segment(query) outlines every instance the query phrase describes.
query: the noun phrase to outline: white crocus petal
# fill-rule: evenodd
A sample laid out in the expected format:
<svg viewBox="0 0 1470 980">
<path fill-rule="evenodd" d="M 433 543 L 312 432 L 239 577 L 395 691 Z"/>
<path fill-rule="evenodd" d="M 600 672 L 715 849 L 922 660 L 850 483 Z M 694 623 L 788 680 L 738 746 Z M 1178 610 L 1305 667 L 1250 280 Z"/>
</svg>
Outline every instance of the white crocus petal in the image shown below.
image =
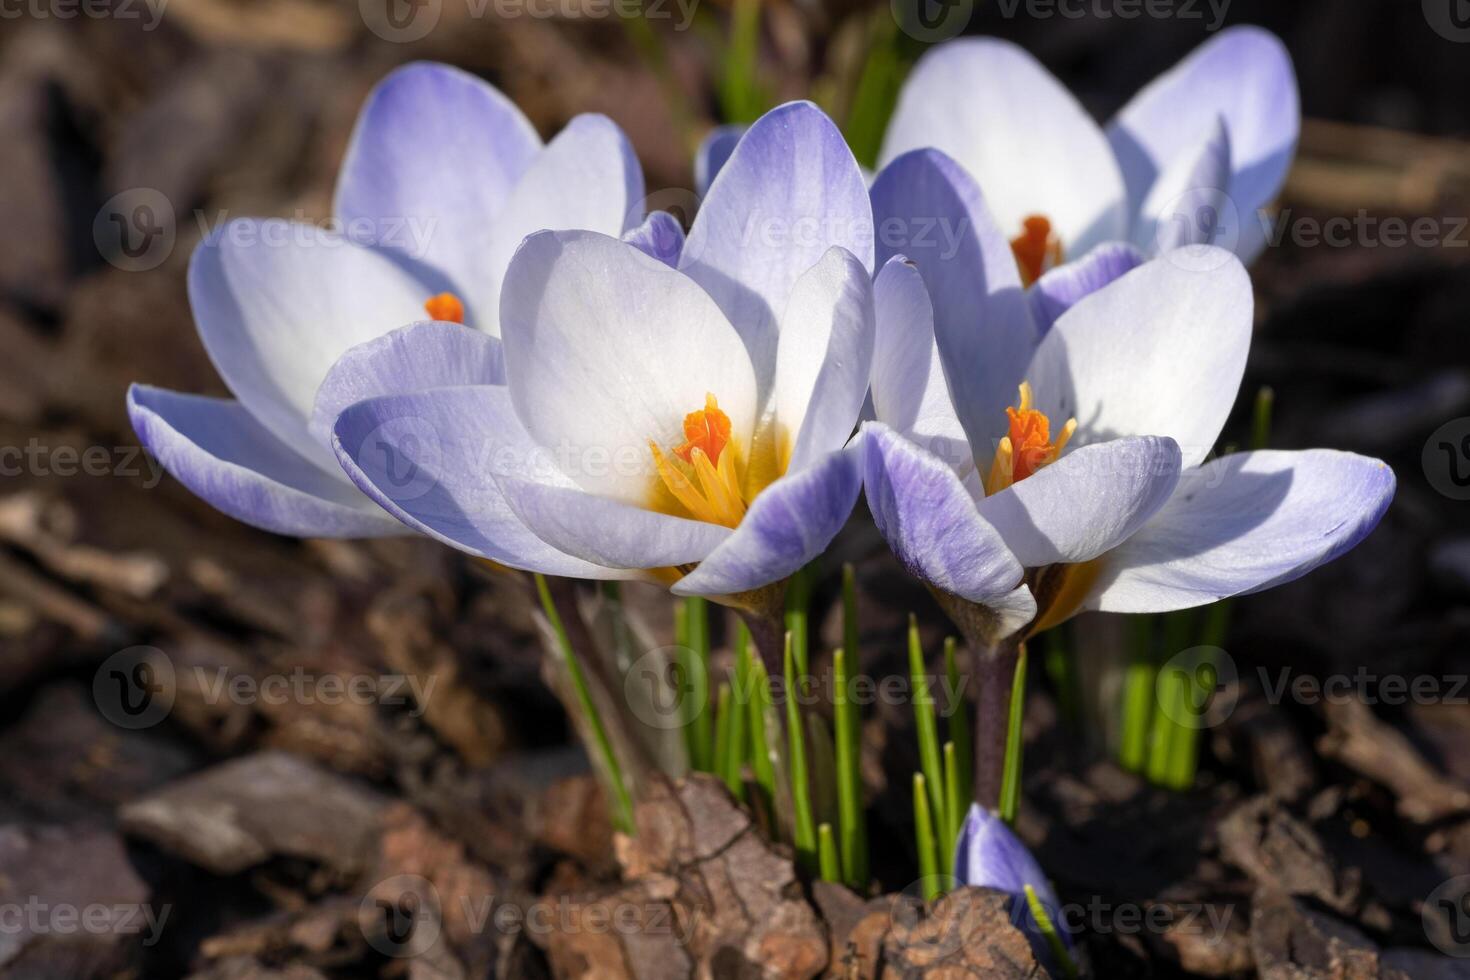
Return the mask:
<svg viewBox="0 0 1470 980">
<path fill-rule="evenodd" d="M 522 523 L 505 499 L 496 477 L 512 473 L 524 478 L 570 485 L 547 452 L 518 423 L 506 389 L 498 384 L 440 388 L 370 398 L 348 407 L 335 421 L 333 447 L 343 469 L 365 494 L 406 526 L 473 555 L 525 570 L 579 578 L 629 578 L 630 574 L 590 563 L 551 547 Z"/>
<path fill-rule="evenodd" d="M 1122 169 L 1133 206 L 1140 206 L 1161 172 L 1200 143 L 1219 117 L 1223 117 L 1230 135 L 1233 174 L 1228 190 L 1240 214 L 1242 234 L 1234 249 L 1248 263 L 1266 242 L 1258 210 L 1268 205 L 1282 187 L 1294 156 L 1300 131 L 1300 99 L 1290 56 L 1281 40 L 1262 28 L 1242 26 L 1222 31 L 1139 92 L 1108 126 L 1108 135 Z"/>
<path fill-rule="evenodd" d="M 1135 437 L 1079 448 L 1003 491 L 979 501 L 979 515 L 999 531 L 1012 553 L 1027 568 L 1091 560 L 1128 538 L 1169 499 L 1180 477 L 1180 449 L 1171 438 Z"/>
<path fill-rule="evenodd" d="M 329 448 L 309 435 L 308 423 L 317 389 L 338 357 L 351 347 L 425 316 L 424 303 L 433 293 L 432 288 L 395 264 L 386 254 L 355 245 L 344 238 L 312 226 L 278 220 L 239 219 L 224 225 L 195 249 L 188 273 L 189 298 L 204 345 L 225 383 L 248 410 L 278 438 L 334 476 L 342 476 Z"/>
<path fill-rule="evenodd" d="M 1127 613 L 1164 612 L 1206 604 L 1233 595 L 1264 590 L 1299 577 L 1352 548 L 1376 526 L 1392 498 L 1396 482 L 1392 470 L 1379 460 L 1333 450 L 1266 451 L 1228 455 L 1184 475 L 1173 498 L 1144 528 L 1108 556 L 1084 608 Z"/>
<path fill-rule="evenodd" d="M 1231 177 L 1231 151 L 1228 132 L 1222 118 L 1215 125 L 1194 148 L 1178 156 L 1162 173 L 1144 202 L 1134 229 L 1133 242 L 1147 254 L 1162 253 L 1185 245 L 1214 244 L 1230 247 L 1241 232 L 1240 221 L 1252 218 L 1238 209 L 1228 193 Z"/>
<path fill-rule="evenodd" d="M 1253 323 L 1253 296 L 1249 278 L 1239 260 L 1221 248 L 1192 246 L 1153 260 L 1083 299 L 1060 317 L 1039 347 L 1027 373 L 1039 409 L 1055 422 L 1075 417 L 1079 425 L 1071 443 L 1076 447 L 1129 435 L 1158 435 L 1172 437 L 1181 447 L 1185 469 L 1198 464 L 1209 454 L 1233 405 L 1243 374 Z"/>
<path fill-rule="evenodd" d="M 903 87 L 880 154 L 880 168 L 907 151 L 934 146 L 959 161 L 979 182 L 998 224 L 1008 235 L 1020 234 L 1024 219 L 1034 214 L 1049 218 L 1068 255 L 1080 255 L 1102 241 L 1127 237 L 1126 195 L 1122 175 L 1103 131 L 1069 91 L 1030 54 L 1011 42 L 990 38 L 957 40 L 934 48 L 922 57 Z"/>
<path fill-rule="evenodd" d="M 658 483 L 649 442 L 666 452 L 684 442 L 683 420 L 713 396 L 732 423 L 731 445 L 747 453 L 756 417 L 756 377 L 741 338 L 708 295 L 688 278 L 628 244 L 590 232 L 543 232 L 529 237 L 512 262 L 502 303 L 503 344 L 510 391 L 521 421 L 540 443 L 555 452 L 564 471 L 583 488 L 637 506 L 647 506 Z"/>
<path fill-rule="evenodd" d="M 875 417 L 949 464 L 962 479 L 974 477 L 977 468 L 950 395 L 934 333 L 934 309 L 919 271 L 901 256 L 894 256 L 881 269 L 874 283 L 876 329 L 871 391 Z"/>
<path fill-rule="evenodd" d="M 834 247 L 797 281 L 782 316 L 773 397 L 775 417 L 783 444 L 791 447 L 785 471 L 797 472 L 822 455 L 845 446 L 853 432 L 867 392 L 873 353 L 874 331 L 873 289 L 871 277 L 861 262 L 847 250 Z"/>
<path fill-rule="evenodd" d="M 644 178 L 636 156 L 623 131 L 606 116 L 587 114 L 575 117 L 547 146 L 519 180 L 505 208 L 496 216 L 492 239 L 483 263 L 488 308 L 477 325 L 491 334 L 502 333 L 498 315 L 503 282 L 513 255 L 527 236 L 541 230 L 586 230 L 617 237 L 643 223 Z"/>
<path fill-rule="evenodd" d="M 746 131 L 716 177 L 695 218 L 680 259 L 680 267 L 710 294 L 745 340 L 765 397 L 774 378 L 778 319 L 798 278 L 834 246 L 846 248 L 871 270 L 873 262 L 873 220 L 866 184 L 850 151 L 834 123 L 810 102 L 791 102 L 767 112 Z"/>
</svg>

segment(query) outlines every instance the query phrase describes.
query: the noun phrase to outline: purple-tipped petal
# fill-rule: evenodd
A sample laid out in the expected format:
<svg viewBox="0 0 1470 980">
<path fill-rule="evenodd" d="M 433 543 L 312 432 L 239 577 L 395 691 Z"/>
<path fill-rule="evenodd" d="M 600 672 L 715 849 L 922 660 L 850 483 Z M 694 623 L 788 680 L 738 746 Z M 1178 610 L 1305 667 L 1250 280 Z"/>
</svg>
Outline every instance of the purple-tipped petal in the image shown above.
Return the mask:
<svg viewBox="0 0 1470 980">
<path fill-rule="evenodd" d="M 707 291 L 743 337 L 765 393 L 773 377 L 779 317 L 798 278 L 835 245 L 849 250 L 870 271 L 873 267 L 873 224 L 866 184 L 847 145 L 834 123 L 810 102 L 795 102 L 776 107 L 756 121 L 741 139 L 703 201 L 687 239 L 679 267 Z"/>
<path fill-rule="evenodd" d="M 900 255 L 885 262 L 874 283 L 876 333 L 871 388 L 874 417 L 947 463 L 964 479 L 976 480 L 975 461 L 951 399 L 933 329 L 934 311 L 919 271 Z"/>
<path fill-rule="evenodd" d="M 979 515 L 999 532 L 1012 553 L 1027 568 L 1092 560 L 1128 538 L 1166 503 L 1179 480 L 1181 455 L 1177 443 L 1166 437 L 1131 437 L 1080 448 L 1005 490 L 979 501 Z"/>
<path fill-rule="evenodd" d="M 1108 126 L 1108 138 L 1121 165 L 1133 210 L 1139 210 L 1157 179 L 1179 156 L 1191 154 L 1221 116 L 1226 121 L 1232 157 L 1232 178 L 1227 189 L 1239 213 L 1243 232 L 1234 250 L 1248 262 L 1264 243 L 1258 212 L 1278 194 L 1293 160 L 1300 131 L 1300 100 L 1289 53 L 1278 37 L 1258 27 L 1243 26 L 1222 31 L 1139 92 Z"/>
<path fill-rule="evenodd" d="M 500 340 L 455 323 L 427 321 L 406 326 L 353 348 L 338 359 L 318 390 L 311 420 L 311 433 L 325 445 L 330 445 L 337 417 L 352 404 L 379 396 L 414 392 L 433 388 L 472 385 L 500 385 L 506 383 Z"/>
<path fill-rule="evenodd" d="M 1142 253 L 1131 244 L 1124 242 L 1113 242 L 1100 245 L 1084 256 L 1047 271 L 1027 293 L 1037 330 L 1044 335 L 1065 312 L 1082 299 L 1138 267 L 1144 260 Z"/>
<path fill-rule="evenodd" d="M 776 424 L 791 448 L 785 471 L 794 474 L 821 457 L 849 443 L 868 390 L 874 342 L 873 284 L 868 270 L 848 251 L 834 247 L 797 281 L 782 315 L 773 399 Z"/>
<path fill-rule="evenodd" d="M 412 321 L 424 319 L 424 302 L 434 294 L 434 288 L 397 265 L 384 252 L 358 246 L 339 235 L 307 225 L 279 220 L 237 219 L 219 227 L 194 250 L 188 273 L 189 299 L 202 341 L 225 383 L 254 416 L 279 439 L 330 473 L 336 466 L 328 447 L 310 436 L 308 425 L 316 392 L 335 360 L 350 348 Z"/>
<path fill-rule="evenodd" d="M 1013 400 L 1022 373 L 1035 348 L 1038 336 L 1031 319 L 1010 243 L 993 222 L 977 183 L 952 160 L 937 150 L 917 150 L 898 157 L 880 173 L 872 188 L 880 264 L 901 253 L 918 267 L 934 307 L 934 329 L 954 404 L 972 446 L 991 447 L 1006 429 L 1005 407 Z"/>
<path fill-rule="evenodd" d="M 300 537 L 367 537 L 403 534 L 407 530 L 342 479 L 311 464 L 273 436 L 238 402 L 179 393 L 137 384 L 128 389 L 128 414 L 140 440 L 165 469 L 198 496 L 232 518 L 265 530 Z"/>
<path fill-rule="evenodd" d="M 784 579 L 823 552 L 849 517 L 861 488 L 860 456 L 861 438 L 848 447 L 827 454 L 798 473 L 788 474 L 764 489 L 756 498 L 737 529 L 690 573 L 671 588 L 679 595 L 728 595 L 747 591 Z"/>
<path fill-rule="evenodd" d="M 694 164 L 695 191 L 702 198 L 706 196 L 715 178 L 729 159 L 747 127 L 742 125 L 728 124 L 715 127 L 702 140 L 696 154 Z"/>
<path fill-rule="evenodd" d="M 1027 374 L 1035 394 L 1036 406 L 1057 425 L 1074 416 L 1079 424 L 1071 445 L 1078 447 L 1131 435 L 1171 436 L 1182 448 L 1184 468 L 1196 465 L 1210 453 L 1237 395 L 1251 338 L 1254 299 L 1248 274 L 1233 254 L 1210 246 L 1189 246 L 1147 263 L 1080 301 L 1058 320 L 1038 348 Z"/>
<path fill-rule="evenodd" d="M 1021 233 L 1023 220 L 1032 215 L 1047 216 L 1069 255 L 1080 255 L 1099 243 L 1127 236 L 1127 202 L 1123 180 L 1105 134 L 1074 96 L 1029 53 L 1011 42 L 993 38 L 971 38 L 936 46 L 922 57 L 903 86 L 879 158 L 881 167 L 910 150 L 931 147 L 955 159 L 983 188 L 1000 228 L 1010 237 Z"/>
<path fill-rule="evenodd" d="M 516 184 L 542 149 L 541 139 L 519 109 L 493 86 L 459 69 L 440 64 L 416 63 L 394 70 L 375 87 L 361 111 L 338 180 L 334 211 L 350 233 L 448 277 L 442 285 L 465 300 L 472 316 L 483 311 L 494 320 L 483 289 L 486 278 L 503 272 L 482 267 L 496 219 Z"/>
<path fill-rule="evenodd" d="M 1382 461 L 1344 452 L 1320 449 L 1296 452 L 1267 450 L 1226 456 L 1184 474 L 1173 497 L 1140 531 L 1105 558 L 1103 570 L 1085 607 L 1112 612 L 1162 612 L 1193 607 L 1234 595 L 1258 591 L 1293 580 L 1354 547 L 1375 527 L 1393 497 L 1396 477 Z"/>
<path fill-rule="evenodd" d="M 899 560 L 916 576 L 944 591 L 980 604 L 1010 593 L 1019 585 L 1025 570 L 1005 544 L 999 532 L 980 516 L 975 502 L 950 466 L 876 421 L 863 426 L 865 493 L 876 524 Z"/>
<path fill-rule="evenodd" d="M 1027 884 L 1034 890 L 1059 933 L 1070 947 L 1071 940 L 1058 898 L 1035 858 L 999 816 L 972 804 L 961 830 L 955 851 L 955 878 L 963 885 L 995 889 L 1014 897 L 1013 910 L 1024 923 L 1029 923 L 1033 935 L 1039 934 L 1031 921 L 1025 891 Z"/>
<path fill-rule="evenodd" d="M 336 420 L 333 447 L 343 468 L 360 489 L 405 525 L 468 553 L 520 569 L 570 577 L 617 578 L 629 576 L 572 557 L 549 546 L 523 524 L 506 502 L 495 476 L 510 472 L 554 480 L 556 471 L 553 459 L 520 426 L 503 385 L 436 389 L 370 399 L 348 407 Z"/>
<path fill-rule="evenodd" d="M 621 239 L 673 269 L 677 267 L 685 239 L 683 227 L 675 216 L 665 211 L 654 211 L 648 215 L 641 225 L 626 232 Z"/>
<path fill-rule="evenodd" d="M 1180 154 L 1160 175 L 1143 204 L 1133 230 L 1133 241 L 1142 249 L 1152 254 L 1161 254 L 1182 246 L 1215 244 L 1230 248 L 1242 232 L 1240 215 L 1228 193 L 1231 180 L 1231 151 L 1228 132 L 1223 119 L 1218 119 L 1214 128 L 1193 148 Z"/>
</svg>

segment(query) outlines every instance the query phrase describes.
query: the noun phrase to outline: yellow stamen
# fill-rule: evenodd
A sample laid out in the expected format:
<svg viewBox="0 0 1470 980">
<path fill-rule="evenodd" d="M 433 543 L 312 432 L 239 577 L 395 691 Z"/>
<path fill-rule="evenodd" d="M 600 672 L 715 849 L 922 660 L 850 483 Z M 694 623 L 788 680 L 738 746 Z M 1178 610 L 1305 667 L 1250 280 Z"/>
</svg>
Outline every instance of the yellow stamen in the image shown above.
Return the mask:
<svg viewBox="0 0 1470 980">
<path fill-rule="evenodd" d="M 445 292 L 432 297 L 425 302 L 424 307 L 432 320 L 463 324 L 465 312 L 463 304 L 459 298 L 452 293 Z"/>
<path fill-rule="evenodd" d="M 1032 215 L 1023 220 L 1023 231 L 1010 243 L 1021 273 L 1023 285 L 1029 287 L 1047 270 L 1063 262 L 1063 250 L 1061 242 L 1053 233 L 1049 219 L 1040 215 Z"/>
<path fill-rule="evenodd" d="M 1069 419 L 1054 442 L 1051 437 L 1049 419 L 1046 414 L 1033 408 L 1033 394 L 1029 383 L 1021 382 L 1017 407 L 1006 409 L 1009 423 L 1007 435 L 1000 440 L 984 487 L 987 495 L 995 494 L 1030 476 L 1059 457 L 1076 429 L 1076 419 Z"/>
<path fill-rule="evenodd" d="M 683 425 L 686 442 L 672 449 L 672 458 L 651 440 L 649 446 L 661 484 L 689 516 L 697 520 L 733 528 L 738 526 L 746 511 L 737 464 L 737 452 L 730 446 L 732 427 L 729 417 L 719 409 L 714 394 L 707 394 L 705 407 L 686 416 Z"/>
</svg>

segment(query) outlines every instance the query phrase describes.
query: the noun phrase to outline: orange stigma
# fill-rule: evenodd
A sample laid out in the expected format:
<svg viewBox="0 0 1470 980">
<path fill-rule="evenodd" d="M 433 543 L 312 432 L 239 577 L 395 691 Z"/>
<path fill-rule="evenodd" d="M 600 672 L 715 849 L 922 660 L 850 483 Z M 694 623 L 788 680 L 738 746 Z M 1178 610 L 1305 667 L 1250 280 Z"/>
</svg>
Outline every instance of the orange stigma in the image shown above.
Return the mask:
<svg viewBox="0 0 1470 980">
<path fill-rule="evenodd" d="M 1033 215 L 1023 220 L 1023 232 L 1010 243 L 1021 273 L 1023 285 L 1029 287 L 1049 269 L 1061 263 L 1063 256 L 1061 243 L 1052 232 L 1051 222 L 1045 216 Z"/>
<path fill-rule="evenodd" d="M 733 528 L 739 525 L 745 514 L 746 504 L 734 447 L 729 447 L 732 431 L 731 419 L 718 407 L 714 394 L 707 394 L 704 408 L 690 413 L 684 418 L 683 427 L 686 442 L 672 449 L 672 459 L 652 440 L 649 446 L 662 487 L 676 504 L 671 512 L 698 520 Z"/>
<path fill-rule="evenodd" d="M 462 301 L 453 293 L 445 292 L 432 297 L 424 302 L 424 308 L 433 320 L 451 322 L 463 324 L 465 312 Z"/>
<path fill-rule="evenodd" d="M 1032 390 L 1027 382 L 1020 385 L 1018 407 L 1006 409 L 1009 422 L 1008 434 L 1000 440 L 985 487 L 987 495 L 994 494 L 1030 476 L 1058 458 L 1075 431 L 1077 424 L 1075 418 L 1067 421 L 1054 443 L 1051 438 L 1050 421 L 1046 414 L 1032 408 Z"/>
<path fill-rule="evenodd" d="M 675 455 L 687 463 L 693 463 L 692 454 L 695 449 L 701 450 L 709 459 L 712 464 L 718 465 L 722 452 L 729 441 L 731 432 L 731 420 L 718 406 L 715 396 L 707 393 L 705 407 L 690 413 L 684 418 L 683 427 L 686 440 L 683 444 L 673 449 Z"/>
</svg>

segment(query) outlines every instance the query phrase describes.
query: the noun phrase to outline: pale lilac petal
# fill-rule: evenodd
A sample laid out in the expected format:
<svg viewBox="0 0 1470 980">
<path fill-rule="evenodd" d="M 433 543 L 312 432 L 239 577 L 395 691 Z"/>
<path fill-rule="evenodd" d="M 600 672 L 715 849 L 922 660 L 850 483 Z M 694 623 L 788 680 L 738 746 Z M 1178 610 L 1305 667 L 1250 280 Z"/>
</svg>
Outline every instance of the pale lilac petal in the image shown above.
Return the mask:
<svg viewBox="0 0 1470 980">
<path fill-rule="evenodd" d="M 1181 154 L 1164 169 L 1143 204 L 1133 230 L 1133 241 L 1148 253 L 1162 253 L 1185 245 L 1216 244 L 1229 248 L 1241 232 L 1241 216 L 1229 196 L 1231 159 L 1229 136 L 1223 120 L 1219 119 L 1197 146 Z"/>
<path fill-rule="evenodd" d="M 1281 41 L 1268 31 L 1248 25 L 1222 31 L 1138 93 L 1108 126 L 1108 136 L 1123 171 L 1133 209 L 1140 209 L 1159 175 L 1179 157 L 1193 152 L 1221 116 L 1225 119 L 1232 154 L 1232 178 L 1227 189 L 1239 215 L 1243 230 L 1234 250 L 1249 262 L 1264 243 L 1258 211 L 1270 203 L 1282 187 L 1294 156 L 1300 132 L 1300 100 L 1290 56 Z"/>
<path fill-rule="evenodd" d="M 851 251 L 868 270 L 873 268 L 872 214 L 865 183 L 856 162 L 834 123 L 810 102 L 793 102 L 774 108 L 749 128 L 712 184 L 692 225 L 679 267 L 706 290 L 744 338 L 764 393 L 773 379 L 779 316 L 798 278 L 835 245 Z"/>
<path fill-rule="evenodd" d="M 1069 91 L 1032 56 L 1014 43 L 990 37 L 955 40 L 931 49 L 920 60 L 904 84 L 880 153 L 880 168 L 913 149 L 934 148 L 955 159 L 981 185 L 1001 230 L 1009 237 L 1019 234 L 1028 215 L 1047 216 L 1069 255 L 1081 255 L 1100 242 L 1127 237 L 1127 213 L 1124 182 L 1104 132 Z"/>
<path fill-rule="evenodd" d="M 701 198 L 707 196 L 712 183 L 731 155 L 748 127 L 742 125 L 728 124 L 715 127 L 703 138 L 696 153 L 694 164 L 695 190 Z"/>
<path fill-rule="evenodd" d="M 672 567 L 701 561 L 732 534 L 728 527 L 665 514 L 590 493 L 577 487 L 543 483 L 507 475 L 499 478 L 500 485 L 516 515 L 542 539 L 559 550 L 605 567 L 634 570 Z"/>
<path fill-rule="evenodd" d="M 974 479 L 976 464 L 951 400 L 933 330 L 934 311 L 918 270 L 900 255 L 885 262 L 874 283 L 876 333 L 871 392 L 874 417 L 946 462 L 964 479 Z"/>
<path fill-rule="evenodd" d="M 644 180 L 638 159 L 627 137 L 613 121 L 599 114 L 585 114 L 574 117 L 540 154 L 518 182 L 506 206 L 497 217 L 490 244 L 481 261 L 488 310 L 482 312 L 479 327 L 498 336 L 501 298 L 510 262 L 526 237 L 539 231 L 585 230 L 617 238 L 644 222 Z"/>
<path fill-rule="evenodd" d="M 797 473 L 790 473 L 765 488 L 752 503 L 740 525 L 691 572 L 671 588 L 679 595 L 728 595 L 743 592 L 785 579 L 823 552 L 849 517 L 861 488 L 860 438 L 847 447 L 829 453 Z"/>
<path fill-rule="evenodd" d="M 1104 559 L 1103 570 L 1085 607 L 1112 612 L 1162 612 L 1202 605 L 1229 596 L 1263 590 L 1295 579 L 1351 549 L 1375 527 L 1391 501 L 1396 486 L 1393 471 L 1379 460 L 1339 451 L 1319 449 L 1295 452 L 1266 450 L 1223 457 L 1185 474 L 1171 500 L 1136 534 Z"/>
<path fill-rule="evenodd" d="M 934 328 L 955 408 L 973 446 L 991 447 L 1006 429 L 1005 408 L 1012 400 L 1038 339 L 1009 242 L 994 225 L 977 183 L 952 160 L 936 150 L 917 150 L 895 159 L 880 173 L 872 188 L 879 262 L 884 263 L 902 253 L 918 267 L 934 308 Z"/>
<path fill-rule="evenodd" d="M 307 225 L 276 220 L 239 219 L 221 227 L 195 249 L 188 272 L 189 299 L 202 341 L 222 378 L 242 404 L 279 439 L 335 476 L 339 471 L 328 447 L 310 436 L 308 425 L 316 393 L 335 360 L 350 348 L 425 316 L 424 301 L 433 296 L 433 288 L 395 264 L 384 252 L 357 246 L 341 237 Z"/>
<path fill-rule="evenodd" d="M 1193 245 L 1147 263 L 1080 301 L 1059 319 L 1041 343 L 1027 373 L 1039 408 L 1057 425 L 1074 416 L 1079 423 L 1072 444 L 1078 447 L 1131 435 L 1170 436 L 1180 445 L 1185 469 L 1198 464 L 1210 453 L 1236 398 L 1251 338 L 1254 303 L 1250 280 L 1239 260 L 1223 249 Z"/>
<path fill-rule="evenodd" d="M 565 454 L 569 474 L 583 488 L 642 508 L 660 486 L 649 445 L 652 441 L 665 452 L 685 442 L 683 422 L 688 413 L 704 408 L 710 393 L 732 422 L 732 442 L 747 448 L 756 426 L 756 377 L 741 338 L 707 294 L 690 279 L 622 241 L 587 232 L 546 232 L 531 236 L 515 258 L 505 293 L 503 342 L 510 390 L 521 421 L 540 443 Z"/>
<path fill-rule="evenodd" d="M 641 225 L 626 232 L 621 239 L 672 268 L 677 267 L 685 238 L 683 227 L 675 216 L 663 210 L 650 213 Z"/>
<path fill-rule="evenodd" d="M 447 278 L 437 285 L 456 293 L 466 302 L 472 326 L 480 313 L 494 319 L 483 289 L 489 271 L 482 266 L 496 219 L 516 184 L 542 149 L 541 139 L 519 109 L 493 86 L 459 69 L 440 64 L 416 63 L 394 70 L 375 87 L 361 111 L 338 180 L 334 210 L 348 234 L 403 257 L 416 266 L 440 272 Z"/>
<path fill-rule="evenodd" d="M 312 434 L 325 445 L 330 445 L 337 417 L 350 405 L 374 397 L 436 388 L 469 385 L 498 385 L 506 383 L 500 340 L 459 324 L 427 321 L 406 326 L 348 350 L 333 366 L 317 393 L 311 423 Z"/>
<path fill-rule="evenodd" d="M 980 516 L 974 500 L 948 465 L 877 422 L 864 425 L 864 485 L 869 508 L 879 529 L 897 557 L 915 575 L 938 589 L 980 604 L 1008 594 L 1020 584 L 1024 569 L 1006 546 L 998 531 Z"/>
<path fill-rule="evenodd" d="M 874 332 L 873 286 L 870 273 L 853 254 L 835 246 L 795 284 L 781 320 L 773 405 L 783 447 L 790 445 L 790 454 L 782 472 L 795 473 L 821 457 L 848 444 L 866 397 L 873 354 Z"/>
<path fill-rule="evenodd" d="M 1088 446 L 1069 453 L 1020 482 L 979 502 L 979 515 L 998 531 L 1011 551 L 1026 568 L 1089 561 L 1130 537 L 1168 500 L 1180 477 L 1180 450 L 1172 438 L 1134 437 Z"/>
<path fill-rule="evenodd" d="M 505 386 L 443 388 L 370 399 L 348 407 L 336 420 L 333 446 L 343 469 L 364 493 L 409 527 L 463 551 L 519 569 L 581 578 L 619 578 L 627 575 L 589 563 L 554 549 L 525 527 L 506 502 L 495 477 L 510 472 L 555 480 L 554 459 L 531 439 L 517 421 Z"/>
<path fill-rule="evenodd" d="M 239 402 L 179 393 L 137 384 L 130 386 L 127 401 L 128 413 L 139 439 L 165 469 L 198 496 L 227 515 L 258 528 L 282 534 L 306 537 L 367 537 L 403 534 L 407 530 L 351 486 L 309 463 L 263 428 Z"/>
<path fill-rule="evenodd" d="M 1034 936 L 1040 932 L 1031 921 L 1025 891 L 1027 885 L 1034 889 L 1053 924 L 1070 946 L 1071 938 L 1061 914 L 1061 905 L 1047 878 L 1031 853 L 1000 817 L 972 803 L 956 844 L 954 876 L 963 885 L 995 889 L 1014 897 L 1013 911 Z"/>
<path fill-rule="evenodd" d="M 1084 256 L 1047 271 L 1028 292 L 1032 314 L 1039 331 L 1044 335 L 1061 315 L 1086 296 L 1102 288 L 1142 264 L 1144 257 L 1137 249 L 1124 241 L 1100 245 Z"/>
</svg>

